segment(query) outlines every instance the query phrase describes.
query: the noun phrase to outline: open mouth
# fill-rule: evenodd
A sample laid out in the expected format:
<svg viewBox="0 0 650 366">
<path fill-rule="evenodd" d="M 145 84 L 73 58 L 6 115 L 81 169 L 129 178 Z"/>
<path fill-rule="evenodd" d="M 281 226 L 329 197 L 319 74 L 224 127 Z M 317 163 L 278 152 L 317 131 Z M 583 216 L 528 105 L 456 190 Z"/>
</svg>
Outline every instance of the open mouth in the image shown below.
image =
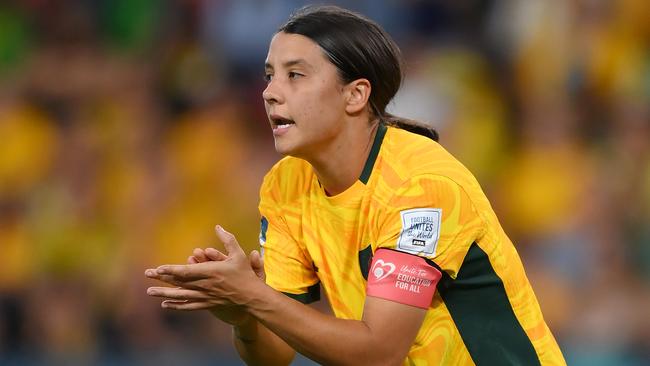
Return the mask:
<svg viewBox="0 0 650 366">
<path fill-rule="evenodd" d="M 295 124 L 295 122 L 289 119 L 284 118 L 280 117 L 271 117 L 271 120 L 274 131 L 276 129 L 284 129 L 290 127 L 290 126 Z"/>
</svg>

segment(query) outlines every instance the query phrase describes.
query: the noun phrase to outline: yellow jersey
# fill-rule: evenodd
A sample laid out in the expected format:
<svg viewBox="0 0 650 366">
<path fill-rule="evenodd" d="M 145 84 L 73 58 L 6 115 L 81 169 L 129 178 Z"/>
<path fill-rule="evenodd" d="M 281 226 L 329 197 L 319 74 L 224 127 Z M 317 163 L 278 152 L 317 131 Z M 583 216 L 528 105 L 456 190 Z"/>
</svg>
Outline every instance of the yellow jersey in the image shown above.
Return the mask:
<svg viewBox="0 0 650 366">
<path fill-rule="evenodd" d="M 265 264 L 267 285 L 307 304 L 320 298 L 320 286 L 326 292 L 336 318 L 362 320 L 371 260 L 379 248 L 384 248 L 422 257 L 442 275 L 432 296 L 423 322 L 403 365 L 565 365 L 562 354 L 544 319 L 515 247 L 503 231 L 487 199 L 473 175 L 438 143 L 428 138 L 397 128 L 380 125 L 361 176 L 350 188 L 335 196 L 327 196 L 308 162 L 294 157 L 285 157 L 276 164 L 265 177 L 260 194 L 261 231 L 260 242 Z M 380 279 L 384 273 L 380 267 L 375 275 Z"/>
</svg>

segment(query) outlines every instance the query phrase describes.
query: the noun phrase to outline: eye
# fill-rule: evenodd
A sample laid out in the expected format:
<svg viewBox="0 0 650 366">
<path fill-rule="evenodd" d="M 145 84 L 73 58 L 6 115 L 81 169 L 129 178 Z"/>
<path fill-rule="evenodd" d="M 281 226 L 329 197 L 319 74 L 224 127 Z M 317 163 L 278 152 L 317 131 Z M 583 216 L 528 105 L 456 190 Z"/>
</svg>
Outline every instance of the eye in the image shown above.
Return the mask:
<svg viewBox="0 0 650 366">
<path fill-rule="evenodd" d="M 303 76 L 303 75 L 296 72 L 289 72 L 288 75 L 289 79 L 291 79 L 291 80 L 299 78 L 299 77 Z"/>
<path fill-rule="evenodd" d="M 264 79 L 267 83 L 271 81 L 273 75 L 269 73 L 265 73 L 263 79 L 264 77 Z"/>
</svg>

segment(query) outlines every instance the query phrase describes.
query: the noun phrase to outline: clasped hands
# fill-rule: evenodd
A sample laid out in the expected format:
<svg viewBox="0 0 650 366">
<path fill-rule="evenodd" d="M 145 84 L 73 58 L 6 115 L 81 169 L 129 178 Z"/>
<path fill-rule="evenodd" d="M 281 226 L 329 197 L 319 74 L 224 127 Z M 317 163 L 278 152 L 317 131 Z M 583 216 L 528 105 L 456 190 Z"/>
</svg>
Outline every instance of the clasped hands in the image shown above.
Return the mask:
<svg viewBox="0 0 650 366">
<path fill-rule="evenodd" d="M 246 307 L 254 298 L 260 286 L 264 286 L 264 273 L 262 256 L 254 250 L 248 258 L 233 235 L 217 225 L 215 229 L 216 235 L 223 243 L 226 250 L 225 254 L 213 248 L 195 249 L 185 265 L 163 265 L 153 269 L 148 269 L 144 272 L 146 277 L 159 280 L 174 287 L 151 287 L 147 288 L 147 294 L 151 296 L 165 298 L 161 304 L 162 308 L 181 310 L 198 310 L 205 309 L 210 311 L 221 320 L 234 325 L 238 325 L 249 319 L 250 315 L 246 311 Z"/>
</svg>

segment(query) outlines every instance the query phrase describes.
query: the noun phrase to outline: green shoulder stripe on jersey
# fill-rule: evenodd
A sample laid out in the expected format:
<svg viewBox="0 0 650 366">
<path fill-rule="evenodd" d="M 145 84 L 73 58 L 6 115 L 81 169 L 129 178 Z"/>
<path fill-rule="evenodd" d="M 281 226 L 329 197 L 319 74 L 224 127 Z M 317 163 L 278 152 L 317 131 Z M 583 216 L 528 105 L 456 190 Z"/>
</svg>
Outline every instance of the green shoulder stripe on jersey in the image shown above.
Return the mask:
<svg viewBox="0 0 650 366">
<path fill-rule="evenodd" d="M 439 292 L 476 366 L 489 365 L 540 365 L 540 361 L 532 344 L 515 315 L 508 298 L 502 281 L 495 272 L 486 253 L 475 242 L 470 247 L 455 281 L 442 271 L 443 277 L 438 285 Z"/>
<path fill-rule="evenodd" d="M 365 164 L 363 170 L 359 179 L 362 183 L 367 184 L 376 160 L 383 140 L 387 130 L 387 127 L 383 123 L 379 123 L 379 125 L 372 145 L 371 150 Z"/>
<path fill-rule="evenodd" d="M 370 243 L 369 245 L 358 253 L 359 265 L 362 276 L 367 280 L 368 278 L 368 274 L 371 262 L 373 256 L 372 247 Z"/>
<path fill-rule="evenodd" d="M 316 283 L 308 288 L 306 293 L 299 294 L 295 294 L 283 292 L 287 296 L 304 304 L 309 304 L 316 301 L 320 300 L 320 283 Z"/>
</svg>

